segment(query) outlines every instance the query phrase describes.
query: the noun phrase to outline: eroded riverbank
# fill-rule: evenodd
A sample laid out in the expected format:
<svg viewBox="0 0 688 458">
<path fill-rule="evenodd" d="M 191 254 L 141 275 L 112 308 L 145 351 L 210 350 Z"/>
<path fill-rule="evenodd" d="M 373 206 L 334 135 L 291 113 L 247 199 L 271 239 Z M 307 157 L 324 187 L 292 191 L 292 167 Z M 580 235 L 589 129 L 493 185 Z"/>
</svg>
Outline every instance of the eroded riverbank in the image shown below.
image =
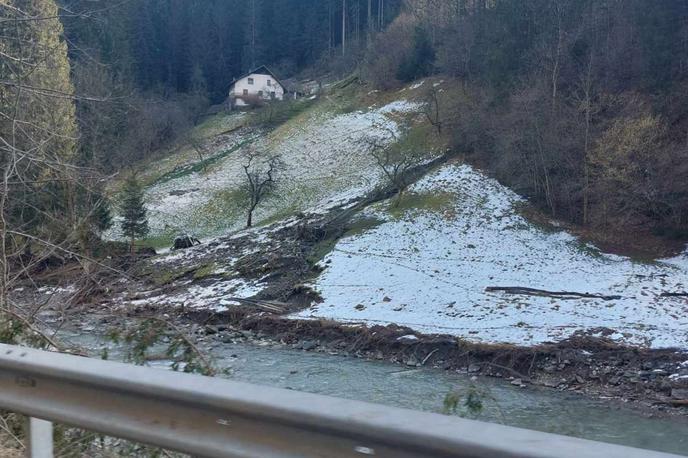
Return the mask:
<svg viewBox="0 0 688 458">
<path fill-rule="evenodd" d="M 591 399 L 575 392 L 544 389 L 532 385 L 522 387 L 503 380 L 434 367 L 430 364 L 420 367 L 392 363 L 384 359 L 363 358 L 364 352 L 333 348 L 311 341 L 281 342 L 263 332 L 232 329 L 220 325 L 209 329 L 198 328 L 198 339 L 202 348 L 210 353 L 218 366 L 229 370 L 227 377 L 247 382 L 441 413 L 446 395 L 453 392 L 463 396 L 476 387 L 482 392 L 484 408 L 474 418 L 503 424 L 674 453 L 688 454 L 688 423 L 680 419 L 652 418 L 616 403 Z M 106 346 L 110 347 L 110 358 L 122 357 L 122 353 L 106 340 L 97 321 L 86 320 L 66 325 L 61 333 L 65 340 L 89 349 L 95 356 Z M 159 360 L 150 364 L 167 368 L 167 362 Z"/>
</svg>

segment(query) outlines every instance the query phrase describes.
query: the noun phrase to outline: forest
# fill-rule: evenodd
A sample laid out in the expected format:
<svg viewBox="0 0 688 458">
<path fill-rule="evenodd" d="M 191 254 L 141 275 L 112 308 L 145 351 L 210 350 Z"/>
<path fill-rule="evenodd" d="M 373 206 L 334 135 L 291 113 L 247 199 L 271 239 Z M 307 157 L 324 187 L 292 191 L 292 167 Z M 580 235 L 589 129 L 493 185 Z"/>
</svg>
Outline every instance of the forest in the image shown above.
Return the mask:
<svg viewBox="0 0 688 458">
<path fill-rule="evenodd" d="M 65 1 L 61 8 L 75 92 L 110 99 L 110 104 L 76 103 L 82 149 L 99 168 L 109 171 L 153 153 L 194 124 L 207 105 L 223 102 L 230 80 L 256 65 L 268 65 L 282 77 L 332 74 L 341 77 L 357 67 L 363 81 L 379 89 L 390 89 L 423 76 L 441 74 L 461 81 L 461 90 L 442 100 L 444 123 L 455 139 L 454 148 L 493 171 L 500 180 L 533 199 L 552 216 L 608 231 L 649 231 L 678 240 L 686 236 L 688 197 L 684 184 L 688 173 L 686 126 L 683 101 L 688 53 L 687 5 L 679 0 L 658 3 L 645 1 L 475 0 L 385 0 L 311 1 L 306 9 L 299 0 L 205 1 L 141 0 L 95 9 L 91 1 Z"/>
<path fill-rule="evenodd" d="M 339 74 L 354 67 L 374 31 L 379 31 L 399 13 L 401 0 L 339 1 L 309 1 L 289 0 L 133 0 L 114 5 L 86 0 L 61 0 L 61 13 L 76 92 L 108 99 L 112 103 L 95 105 L 87 103 L 76 104 L 84 121 L 80 134 L 100 166 L 112 170 L 131 160 L 140 159 L 175 139 L 178 134 L 194 124 L 208 105 L 223 103 L 232 79 L 259 65 L 268 65 L 284 79 L 309 70 L 313 73 L 333 71 Z"/>
<path fill-rule="evenodd" d="M 397 82 L 437 73 L 457 78 L 462 83 L 455 93 L 440 100 L 443 122 L 454 138 L 454 148 L 485 167 L 518 192 L 530 197 L 552 216 L 588 227 L 600 228 L 615 235 L 652 232 L 668 238 L 686 239 L 688 224 L 688 139 L 685 96 L 688 56 L 688 4 L 679 0 L 652 2 L 640 0 L 530 0 L 460 1 L 408 0 L 405 11 L 372 45 L 363 68 L 367 79 L 381 88 L 395 83 L 384 75 L 395 74 Z"/>
</svg>

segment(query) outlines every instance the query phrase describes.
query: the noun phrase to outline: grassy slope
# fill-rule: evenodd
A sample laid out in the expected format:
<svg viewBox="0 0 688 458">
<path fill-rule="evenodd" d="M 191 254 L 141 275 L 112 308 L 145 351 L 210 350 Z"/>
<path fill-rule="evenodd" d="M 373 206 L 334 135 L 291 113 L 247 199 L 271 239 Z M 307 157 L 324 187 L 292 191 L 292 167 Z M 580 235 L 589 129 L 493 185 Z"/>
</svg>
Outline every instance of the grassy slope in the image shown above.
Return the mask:
<svg viewBox="0 0 688 458">
<path fill-rule="evenodd" d="M 240 156 L 248 148 L 256 148 L 262 151 L 281 154 L 286 164 L 278 193 L 263 203 L 254 216 L 259 225 L 280 220 L 299 212 L 325 204 L 333 199 L 359 196 L 379 180 L 379 174 L 366 147 L 361 141 L 365 135 L 386 135 L 386 130 L 414 118 L 415 130 L 429 130 L 417 113 L 404 112 L 404 101 L 418 99 L 422 94 L 422 88 L 383 93 L 371 91 L 355 82 L 329 88 L 324 96 L 301 107 L 280 124 L 267 129 L 256 121 L 262 117 L 261 113 L 218 115 L 210 118 L 196 128 L 192 135 L 208 144 L 209 153 L 201 162 L 192 146 L 185 144 L 154 156 L 161 158 L 137 164 L 135 168 L 147 186 L 147 199 L 152 230 L 147 243 L 157 248 L 167 247 L 175 233 L 190 232 L 202 237 L 217 235 L 241 228 L 245 217 L 242 203 L 246 199 L 241 189 L 243 179 Z M 433 140 L 427 144 L 428 151 L 439 150 Z M 379 110 L 390 103 L 394 104 L 387 110 Z M 252 127 L 235 130 L 242 124 Z M 378 128 L 379 123 L 387 125 L 384 129 Z M 403 112 L 397 112 L 395 103 Z M 116 182 L 111 189 L 118 189 Z M 114 230 L 110 237 L 117 237 Z"/>
</svg>

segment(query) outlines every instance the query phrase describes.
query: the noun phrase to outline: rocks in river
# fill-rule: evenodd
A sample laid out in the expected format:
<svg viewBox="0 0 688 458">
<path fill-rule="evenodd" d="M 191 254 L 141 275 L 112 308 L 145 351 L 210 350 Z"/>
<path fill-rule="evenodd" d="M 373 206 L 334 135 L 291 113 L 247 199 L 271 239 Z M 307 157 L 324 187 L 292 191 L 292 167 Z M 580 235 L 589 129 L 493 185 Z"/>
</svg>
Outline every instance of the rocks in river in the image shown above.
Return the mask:
<svg viewBox="0 0 688 458">
<path fill-rule="evenodd" d="M 318 343 L 314 341 L 306 341 L 301 344 L 301 349 L 308 351 L 312 350 L 318 347 Z"/>
<path fill-rule="evenodd" d="M 471 373 L 475 373 L 480 372 L 481 368 L 482 367 L 478 364 L 470 364 L 468 367 L 468 372 Z"/>
<path fill-rule="evenodd" d="M 358 304 L 354 307 L 355 309 L 360 311 L 365 309 L 366 308 L 365 305 L 358 303 L 360 304 Z"/>
<path fill-rule="evenodd" d="M 406 366 L 417 367 L 421 365 L 417 358 L 416 357 L 412 355 L 405 361 Z"/>
</svg>

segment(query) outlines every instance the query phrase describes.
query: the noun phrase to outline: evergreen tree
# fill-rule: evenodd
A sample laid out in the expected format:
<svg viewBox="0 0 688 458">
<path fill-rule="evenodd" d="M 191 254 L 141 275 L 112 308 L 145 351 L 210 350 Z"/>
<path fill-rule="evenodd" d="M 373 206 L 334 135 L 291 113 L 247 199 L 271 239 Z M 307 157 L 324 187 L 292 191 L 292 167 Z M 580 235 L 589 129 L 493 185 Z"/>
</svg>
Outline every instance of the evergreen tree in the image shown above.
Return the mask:
<svg viewBox="0 0 688 458">
<path fill-rule="evenodd" d="M 122 198 L 120 212 L 123 219 L 121 223 L 121 228 L 124 235 L 131 240 L 131 252 L 134 253 L 134 246 L 136 238 L 145 237 L 149 231 L 146 209 L 143 202 L 143 190 L 136 176 L 132 174 L 126 180 L 122 194 Z"/>
</svg>

